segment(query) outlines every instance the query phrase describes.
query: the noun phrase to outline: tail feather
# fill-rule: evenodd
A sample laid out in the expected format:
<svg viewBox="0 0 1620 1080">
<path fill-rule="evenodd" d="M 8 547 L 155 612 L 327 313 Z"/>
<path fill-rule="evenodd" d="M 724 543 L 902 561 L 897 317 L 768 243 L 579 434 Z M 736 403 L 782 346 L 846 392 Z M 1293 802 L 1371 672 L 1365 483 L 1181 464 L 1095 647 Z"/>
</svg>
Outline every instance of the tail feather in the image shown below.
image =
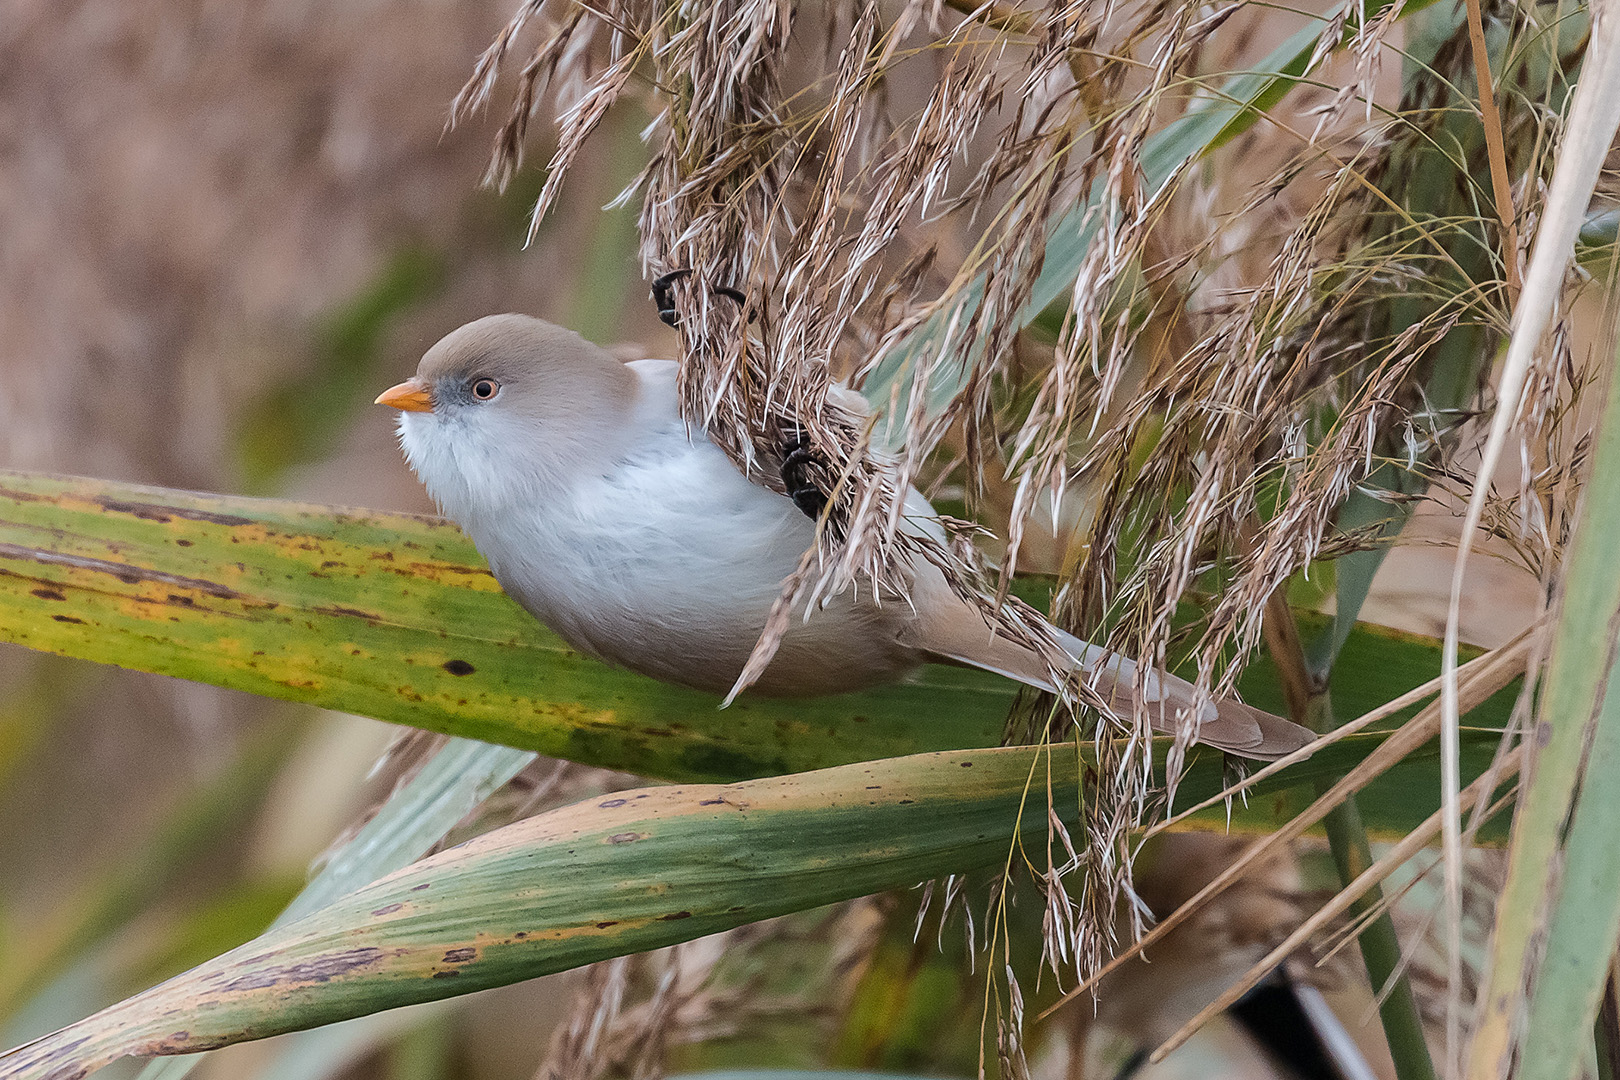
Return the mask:
<svg viewBox="0 0 1620 1080">
<path fill-rule="evenodd" d="M 938 658 L 992 671 L 1034 687 L 1055 692 L 1047 662 L 1038 653 L 993 632 L 977 612 L 957 600 L 956 610 L 942 615 L 937 608 L 910 624 L 911 643 Z M 1248 758 L 1274 761 L 1307 745 L 1314 737 L 1307 728 L 1231 699 L 1207 704 L 1197 727 L 1197 741 Z M 1053 628 L 1059 644 L 1115 713 L 1129 715 L 1136 705 L 1137 665 L 1131 660 Z M 1150 721 L 1155 731 L 1174 734 L 1179 716 L 1192 706 L 1194 687 L 1172 674 L 1149 672 L 1146 681 Z"/>
</svg>

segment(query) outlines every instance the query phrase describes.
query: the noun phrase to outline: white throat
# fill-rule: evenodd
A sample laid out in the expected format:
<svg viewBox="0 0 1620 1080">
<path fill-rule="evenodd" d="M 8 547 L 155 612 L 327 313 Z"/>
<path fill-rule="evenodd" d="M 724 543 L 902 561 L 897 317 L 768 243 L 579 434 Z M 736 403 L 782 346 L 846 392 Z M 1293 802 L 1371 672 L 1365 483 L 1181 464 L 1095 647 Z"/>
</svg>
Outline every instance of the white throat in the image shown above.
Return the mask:
<svg viewBox="0 0 1620 1080">
<path fill-rule="evenodd" d="M 555 456 L 541 453 L 540 435 L 533 426 L 494 412 L 474 414 L 401 413 L 397 430 L 404 456 L 442 512 L 474 534 L 491 515 L 498 517 L 516 504 L 531 503 L 560 481 Z"/>
</svg>

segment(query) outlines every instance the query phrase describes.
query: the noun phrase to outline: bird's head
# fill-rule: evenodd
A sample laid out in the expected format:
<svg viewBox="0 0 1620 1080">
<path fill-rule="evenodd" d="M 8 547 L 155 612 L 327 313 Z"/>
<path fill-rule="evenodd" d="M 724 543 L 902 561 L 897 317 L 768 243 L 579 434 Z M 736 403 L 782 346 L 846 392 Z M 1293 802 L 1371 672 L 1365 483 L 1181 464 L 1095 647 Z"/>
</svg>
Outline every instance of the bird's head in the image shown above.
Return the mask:
<svg viewBox="0 0 1620 1080">
<path fill-rule="evenodd" d="M 615 357 L 569 330 L 530 316 L 506 314 L 485 317 L 451 332 L 425 353 L 414 376 L 382 393 L 375 402 L 400 410 L 398 435 L 408 461 L 444 511 L 463 524 L 518 500 L 531 500 L 556 491 L 599 456 L 613 455 L 628 426 L 628 404 L 634 396 L 635 378 Z"/>
</svg>

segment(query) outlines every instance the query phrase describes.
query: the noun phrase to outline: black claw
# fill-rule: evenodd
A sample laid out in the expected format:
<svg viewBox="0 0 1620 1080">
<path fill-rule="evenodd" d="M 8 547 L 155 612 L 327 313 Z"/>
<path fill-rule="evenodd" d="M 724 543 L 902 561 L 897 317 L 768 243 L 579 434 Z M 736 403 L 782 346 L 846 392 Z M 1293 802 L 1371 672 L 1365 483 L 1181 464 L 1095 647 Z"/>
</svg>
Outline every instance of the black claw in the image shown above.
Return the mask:
<svg viewBox="0 0 1620 1080">
<path fill-rule="evenodd" d="M 680 268 L 662 275 L 651 282 L 651 297 L 657 307 L 659 318 L 670 327 L 678 327 L 679 317 L 674 304 L 672 284 L 692 274 L 692 268 Z M 729 298 L 746 311 L 750 324 L 756 320 L 758 314 L 748 307 L 746 297 L 740 290 L 727 286 L 710 288 L 711 293 Z"/>
<path fill-rule="evenodd" d="M 819 520 L 828 503 L 827 495 L 811 480 L 810 469 L 819 464 L 819 459 L 810 448 L 808 440 L 801 431 L 794 441 L 787 444 L 788 452 L 784 455 L 781 468 L 781 474 L 785 489 L 797 507 L 810 518 Z"/>
<path fill-rule="evenodd" d="M 671 271 L 656 278 L 651 284 L 651 297 L 657 307 L 659 318 L 671 328 L 678 326 L 679 319 L 674 303 L 671 285 L 676 281 L 685 278 L 693 272 L 691 268 L 682 268 Z"/>
</svg>

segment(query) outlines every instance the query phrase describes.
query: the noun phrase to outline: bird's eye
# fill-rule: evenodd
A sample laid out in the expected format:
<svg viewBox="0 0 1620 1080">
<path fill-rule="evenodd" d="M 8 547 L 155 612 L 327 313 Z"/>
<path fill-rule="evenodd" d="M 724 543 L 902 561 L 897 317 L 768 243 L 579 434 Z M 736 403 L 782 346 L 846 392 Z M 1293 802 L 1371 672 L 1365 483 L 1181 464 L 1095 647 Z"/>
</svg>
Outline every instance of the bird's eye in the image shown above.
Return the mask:
<svg viewBox="0 0 1620 1080">
<path fill-rule="evenodd" d="M 480 400 L 487 401 L 493 399 L 498 393 L 500 389 L 500 384 L 491 378 L 480 378 L 473 383 L 472 390 L 473 396 Z"/>
</svg>

